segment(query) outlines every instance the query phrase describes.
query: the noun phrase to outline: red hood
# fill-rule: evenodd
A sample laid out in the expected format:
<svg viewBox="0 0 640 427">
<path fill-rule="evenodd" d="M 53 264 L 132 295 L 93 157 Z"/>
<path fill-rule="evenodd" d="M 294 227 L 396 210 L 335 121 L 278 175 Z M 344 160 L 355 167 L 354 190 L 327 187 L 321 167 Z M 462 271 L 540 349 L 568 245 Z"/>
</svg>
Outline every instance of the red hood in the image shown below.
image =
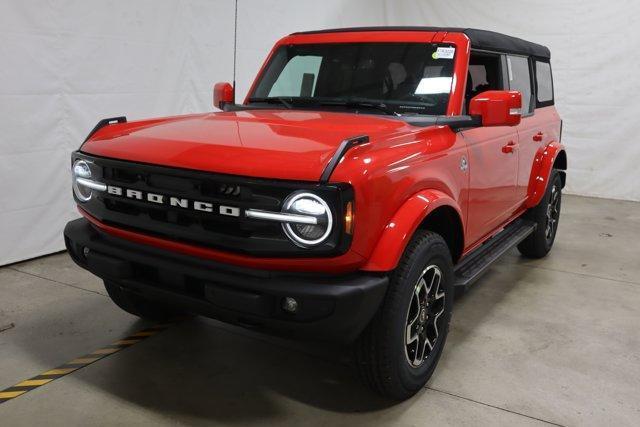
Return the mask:
<svg viewBox="0 0 640 427">
<path fill-rule="evenodd" d="M 111 125 L 102 129 L 83 145 L 82 152 L 106 157 L 176 167 L 245 176 L 313 181 L 318 180 L 324 168 L 344 138 L 367 134 L 373 143 L 410 130 L 410 126 L 398 120 L 379 116 L 326 112 L 267 110 L 248 111 L 204 114 Z"/>
</svg>

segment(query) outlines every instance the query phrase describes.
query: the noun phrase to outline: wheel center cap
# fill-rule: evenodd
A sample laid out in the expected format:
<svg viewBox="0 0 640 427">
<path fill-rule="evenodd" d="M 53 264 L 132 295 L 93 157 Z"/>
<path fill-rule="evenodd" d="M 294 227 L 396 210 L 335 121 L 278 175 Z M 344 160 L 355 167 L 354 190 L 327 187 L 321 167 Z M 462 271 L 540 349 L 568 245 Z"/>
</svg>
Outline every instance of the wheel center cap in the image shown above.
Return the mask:
<svg viewBox="0 0 640 427">
<path fill-rule="evenodd" d="M 422 308 L 420 311 L 419 316 L 419 321 L 422 325 L 423 324 L 426 322 L 427 316 L 427 312 L 426 308 Z"/>
</svg>

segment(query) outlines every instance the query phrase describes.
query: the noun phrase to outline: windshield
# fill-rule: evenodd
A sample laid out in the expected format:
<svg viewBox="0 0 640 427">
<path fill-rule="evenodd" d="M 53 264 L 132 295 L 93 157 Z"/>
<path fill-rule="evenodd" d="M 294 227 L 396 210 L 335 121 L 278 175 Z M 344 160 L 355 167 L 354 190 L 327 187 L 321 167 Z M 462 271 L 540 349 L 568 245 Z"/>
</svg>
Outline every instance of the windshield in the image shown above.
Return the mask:
<svg viewBox="0 0 640 427">
<path fill-rule="evenodd" d="M 451 89 L 455 48 L 450 45 L 423 43 L 350 43 L 328 44 L 285 45 L 278 49 L 265 69 L 249 99 L 250 103 L 276 103 L 288 108 L 299 108 L 319 106 L 358 109 L 367 108 L 374 112 L 392 114 L 404 114 L 411 113 L 433 115 L 445 115 Z"/>
</svg>

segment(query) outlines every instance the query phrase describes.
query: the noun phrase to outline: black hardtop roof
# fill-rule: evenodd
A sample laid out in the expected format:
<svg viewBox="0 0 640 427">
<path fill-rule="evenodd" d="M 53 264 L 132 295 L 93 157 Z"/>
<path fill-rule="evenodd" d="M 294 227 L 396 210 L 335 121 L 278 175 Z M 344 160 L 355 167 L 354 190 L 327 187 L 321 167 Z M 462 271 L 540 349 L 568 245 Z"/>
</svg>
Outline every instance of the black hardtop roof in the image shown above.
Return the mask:
<svg viewBox="0 0 640 427">
<path fill-rule="evenodd" d="M 387 26 L 383 27 L 361 27 L 330 29 L 292 33 L 292 35 L 349 32 L 380 31 L 414 31 L 437 32 L 452 32 L 463 33 L 468 36 L 471 42 L 472 48 L 533 56 L 541 58 L 550 58 L 550 50 L 545 46 L 507 35 L 491 31 L 468 28 L 442 27 L 401 26 Z"/>
</svg>

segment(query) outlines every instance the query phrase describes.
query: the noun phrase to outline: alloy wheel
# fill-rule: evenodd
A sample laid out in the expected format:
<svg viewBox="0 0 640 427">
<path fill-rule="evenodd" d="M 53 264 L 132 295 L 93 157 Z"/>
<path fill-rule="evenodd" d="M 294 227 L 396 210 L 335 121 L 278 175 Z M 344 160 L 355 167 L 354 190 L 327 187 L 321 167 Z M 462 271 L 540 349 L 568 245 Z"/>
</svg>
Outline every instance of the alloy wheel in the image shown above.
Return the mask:
<svg viewBox="0 0 640 427">
<path fill-rule="evenodd" d="M 556 230 L 558 222 L 560 211 L 560 191 L 557 185 L 554 185 L 551 190 L 551 193 L 548 206 L 547 205 L 546 219 L 545 236 L 548 241 L 552 240 Z"/>
<path fill-rule="evenodd" d="M 429 265 L 423 271 L 415 286 L 406 317 L 405 336 L 405 354 L 411 366 L 417 368 L 426 360 L 436 346 L 440 331 L 439 321 L 445 309 L 445 294 L 441 286 L 443 278 L 441 270 L 435 265 Z"/>
</svg>

